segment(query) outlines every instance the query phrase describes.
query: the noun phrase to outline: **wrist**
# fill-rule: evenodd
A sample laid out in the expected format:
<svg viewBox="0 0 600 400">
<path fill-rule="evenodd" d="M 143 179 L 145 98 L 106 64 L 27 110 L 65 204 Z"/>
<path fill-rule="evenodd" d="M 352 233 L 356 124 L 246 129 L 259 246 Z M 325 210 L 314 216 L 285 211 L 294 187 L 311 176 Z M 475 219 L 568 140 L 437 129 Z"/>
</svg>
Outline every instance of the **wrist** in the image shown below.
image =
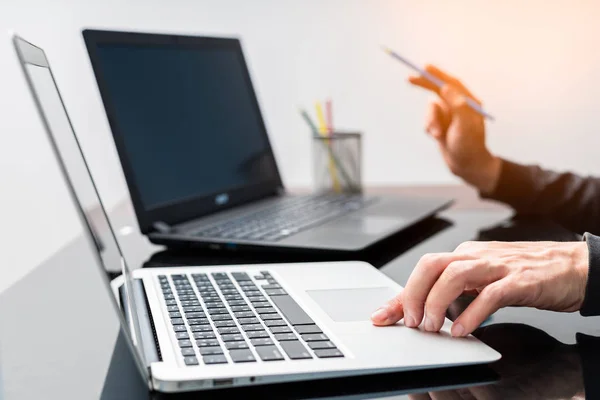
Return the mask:
<svg viewBox="0 0 600 400">
<path fill-rule="evenodd" d="M 473 186 L 481 193 L 485 195 L 493 193 L 497 186 L 500 177 L 502 165 L 502 160 L 498 157 L 495 156 L 488 152 L 487 154 L 481 162 L 476 163 L 476 168 L 465 171 L 461 174 L 458 175 L 469 184 Z"/>
</svg>

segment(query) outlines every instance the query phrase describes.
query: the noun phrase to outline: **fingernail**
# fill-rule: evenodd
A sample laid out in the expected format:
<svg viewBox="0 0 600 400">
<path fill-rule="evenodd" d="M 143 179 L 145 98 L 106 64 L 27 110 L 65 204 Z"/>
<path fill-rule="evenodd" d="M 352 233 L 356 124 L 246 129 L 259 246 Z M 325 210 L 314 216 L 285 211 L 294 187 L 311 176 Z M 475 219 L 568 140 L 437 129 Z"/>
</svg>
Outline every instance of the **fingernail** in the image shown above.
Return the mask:
<svg viewBox="0 0 600 400">
<path fill-rule="evenodd" d="M 416 327 L 416 323 L 415 319 L 411 316 L 407 314 L 405 314 L 404 318 L 404 322 L 405 326 L 413 328 L 414 327 Z"/>
<path fill-rule="evenodd" d="M 374 312 L 371 317 L 372 320 L 378 322 L 384 322 L 388 319 L 389 315 L 389 313 L 385 307 L 381 307 Z"/>
<path fill-rule="evenodd" d="M 464 334 L 465 330 L 463 326 L 459 323 L 454 323 L 451 329 L 451 335 L 454 337 L 462 337 Z"/>
<path fill-rule="evenodd" d="M 426 315 L 425 314 L 424 323 L 424 327 L 426 331 L 434 331 L 434 327 L 433 320 Z"/>
</svg>

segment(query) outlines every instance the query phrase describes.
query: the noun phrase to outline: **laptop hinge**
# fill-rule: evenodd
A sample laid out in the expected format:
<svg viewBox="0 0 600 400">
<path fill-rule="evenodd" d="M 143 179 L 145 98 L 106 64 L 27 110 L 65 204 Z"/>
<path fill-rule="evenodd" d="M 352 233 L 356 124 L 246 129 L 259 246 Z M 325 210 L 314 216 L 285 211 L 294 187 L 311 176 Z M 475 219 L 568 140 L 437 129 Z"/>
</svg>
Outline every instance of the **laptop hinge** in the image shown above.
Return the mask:
<svg viewBox="0 0 600 400">
<path fill-rule="evenodd" d="M 152 225 L 157 232 L 162 233 L 169 233 L 173 231 L 173 228 L 169 225 L 166 223 L 162 221 L 157 221 L 152 224 Z"/>
<path fill-rule="evenodd" d="M 136 297 L 135 305 L 138 309 L 134 310 L 124 305 L 127 300 L 124 284 L 119 288 L 119 292 L 122 306 L 128 326 L 131 324 L 131 317 L 127 311 L 136 312 L 140 326 L 140 334 L 143 336 L 139 338 L 140 342 L 140 349 L 144 354 L 144 360 L 148 369 L 153 362 L 162 361 L 162 357 L 149 305 L 147 301 L 146 294 L 143 283 L 140 279 L 135 279 L 133 282 L 131 295 Z"/>
</svg>

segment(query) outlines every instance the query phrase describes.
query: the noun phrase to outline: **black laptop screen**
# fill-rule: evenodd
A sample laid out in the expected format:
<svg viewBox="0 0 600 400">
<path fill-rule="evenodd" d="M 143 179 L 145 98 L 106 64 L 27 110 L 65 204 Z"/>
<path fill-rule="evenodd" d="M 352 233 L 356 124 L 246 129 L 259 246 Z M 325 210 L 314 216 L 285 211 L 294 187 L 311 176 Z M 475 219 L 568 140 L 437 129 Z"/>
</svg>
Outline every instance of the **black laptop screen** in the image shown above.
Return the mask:
<svg viewBox="0 0 600 400">
<path fill-rule="evenodd" d="M 118 129 L 122 147 L 120 153 L 124 152 L 143 208 L 149 210 L 207 196 L 215 196 L 216 202 L 228 202 L 226 192 L 280 179 L 239 46 L 219 46 L 193 47 L 174 44 L 161 45 L 110 43 L 99 43 L 97 47 L 97 67 L 102 75 L 106 92 L 112 107 L 112 125 Z"/>
</svg>

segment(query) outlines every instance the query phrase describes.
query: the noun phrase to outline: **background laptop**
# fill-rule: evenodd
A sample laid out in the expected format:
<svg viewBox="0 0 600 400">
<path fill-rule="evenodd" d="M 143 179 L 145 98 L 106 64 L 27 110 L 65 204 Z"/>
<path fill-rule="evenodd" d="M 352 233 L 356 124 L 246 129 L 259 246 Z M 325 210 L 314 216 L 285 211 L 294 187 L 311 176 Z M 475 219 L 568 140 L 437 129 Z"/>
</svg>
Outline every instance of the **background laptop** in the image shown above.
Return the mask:
<svg viewBox="0 0 600 400">
<path fill-rule="evenodd" d="M 449 320 L 440 334 L 427 333 L 397 325 L 385 328 L 373 327 L 369 320 L 371 311 L 402 288 L 367 263 L 352 262 L 140 269 L 130 272 L 123 257 L 82 154 L 43 51 L 16 36 L 14 43 L 27 80 L 87 234 L 91 251 L 97 252 L 98 267 L 111 271 L 121 266 L 123 274 L 112 282 L 115 304 L 123 316 L 122 321 L 141 372 L 153 389 L 171 392 L 384 372 L 388 371 L 492 362 L 500 358 L 498 353 L 473 337 L 454 339 L 449 336 Z M 102 237 L 102 247 L 95 243 L 90 227 L 95 226 L 96 236 Z"/>
<path fill-rule="evenodd" d="M 332 195 L 292 196 L 285 192 L 238 39 L 230 39 L 86 30 L 83 34 L 119 155 L 140 229 L 152 242 L 162 244 L 235 248 L 239 247 L 352 251 L 360 250 L 433 214 L 450 203 L 449 199 L 397 198 Z"/>
</svg>

